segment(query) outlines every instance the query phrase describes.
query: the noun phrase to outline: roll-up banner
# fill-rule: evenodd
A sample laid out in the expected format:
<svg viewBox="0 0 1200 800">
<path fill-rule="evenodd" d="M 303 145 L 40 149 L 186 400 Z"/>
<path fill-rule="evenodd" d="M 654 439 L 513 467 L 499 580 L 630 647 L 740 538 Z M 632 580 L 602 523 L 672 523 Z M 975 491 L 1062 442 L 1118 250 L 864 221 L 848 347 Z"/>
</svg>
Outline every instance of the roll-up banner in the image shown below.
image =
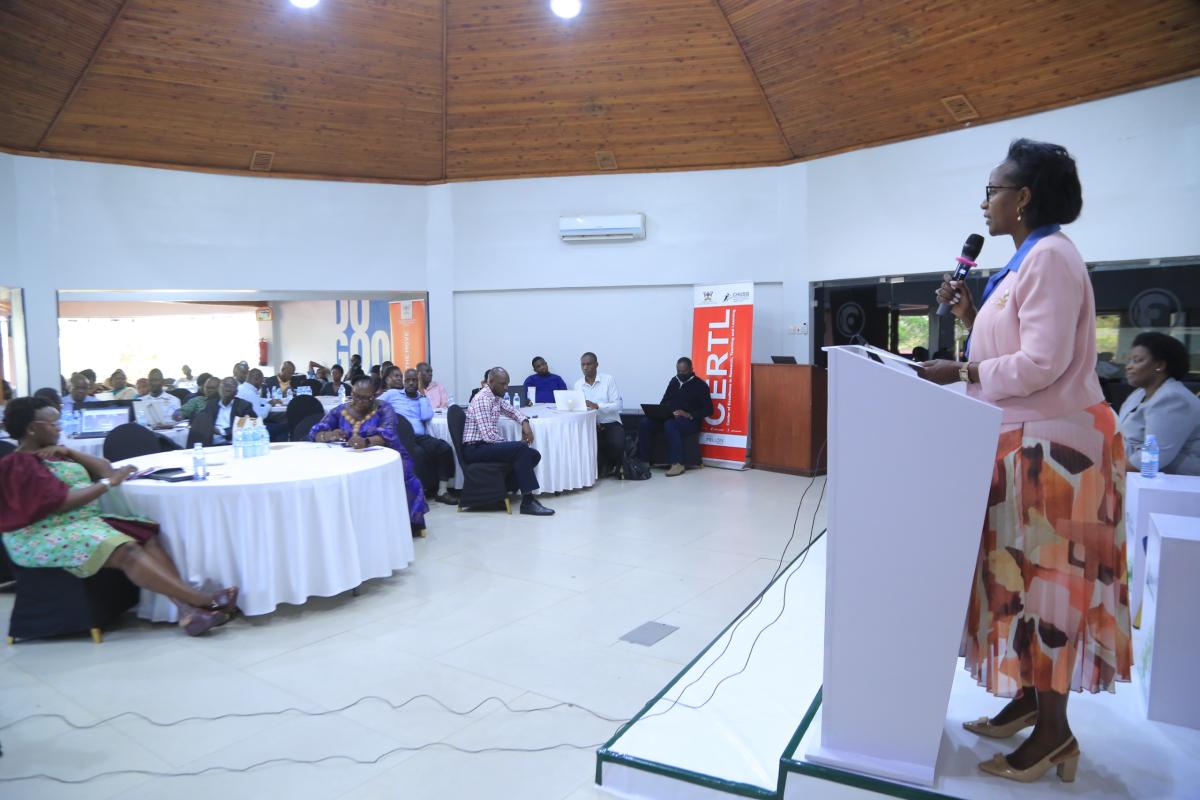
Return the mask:
<svg viewBox="0 0 1200 800">
<path fill-rule="evenodd" d="M 753 308 L 753 283 L 694 286 L 692 360 L 696 375 L 707 382 L 712 397 L 713 413 L 701 423 L 700 444 L 701 455 L 706 464 L 731 469 L 745 469 L 749 442 Z"/>
<path fill-rule="evenodd" d="M 392 361 L 402 369 L 415 368 L 417 364 L 428 360 L 426 332 L 427 326 L 425 300 L 407 300 L 405 301 L 394 301 L 389 304 L 389 310 L 392 344 Z"/>
</svg>

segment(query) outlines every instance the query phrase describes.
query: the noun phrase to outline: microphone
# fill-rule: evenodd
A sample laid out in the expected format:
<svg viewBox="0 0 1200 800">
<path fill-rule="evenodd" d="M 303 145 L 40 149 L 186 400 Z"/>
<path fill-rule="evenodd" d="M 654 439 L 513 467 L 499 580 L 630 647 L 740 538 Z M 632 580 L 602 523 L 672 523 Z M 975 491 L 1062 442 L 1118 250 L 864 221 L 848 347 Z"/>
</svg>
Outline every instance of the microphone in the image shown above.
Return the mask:
<svg viewBox="0 0 1200 800">
<path fill-rule="evenodd" d="M 971 234 L 967 238 L 962 248 L 961 254 L 956 260 L 957 264 L 951 280 L 956 281 L 964 280 L 970 268 L 976 266 L 975 260 L 981 251 L 984 241 L 983 237 L 978 234 Z M 940 302 L 937 312 L 937 316 L 944 316 L 950 311 L 950 305 Z"/>
</svg>

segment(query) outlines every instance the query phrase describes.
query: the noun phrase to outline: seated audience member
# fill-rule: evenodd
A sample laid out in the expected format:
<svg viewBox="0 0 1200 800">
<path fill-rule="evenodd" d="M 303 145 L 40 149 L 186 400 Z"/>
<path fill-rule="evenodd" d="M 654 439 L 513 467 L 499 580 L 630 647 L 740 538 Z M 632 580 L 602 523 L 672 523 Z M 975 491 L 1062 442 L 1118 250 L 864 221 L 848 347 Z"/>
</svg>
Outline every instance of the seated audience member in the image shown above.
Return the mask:
<svg viewBox="0 0 1200 800">
<path fill-rule="evenodd" d="M 597 411 L 597 439 L 598 473 L 602 478 L 620 468 L 624 460 L 625 434 L 621 419 L 622 402 L 620 392 L 612 376 L 608 374 L 598 373 L 598 361 L 595 353 L 587 352 L 581 356 L 580 367 L 583 376 L 576 380 L 573 388 L 583 393 L 588 408 Z"/>
<path fill-rule="evenodd" d="M 181 406 L 179 399 L 164 391 L 164 380 L 161 370 L 154 368 L 147 374 L 148 394 L 138 399 L 142 407 L 138 413 L 139 421 L 151 427 L 161 427 L 171 425 L 174 418 L 174 414 Z"/>
<path fill-rule="evenodd" d="M 272 409 L 283 407 L 284 401 L 277 398 L 268 398 L 264 376 L 260 369 L 255 368 L 248 371 L 246 383 L 242 384 L 238 389 L 238 396 L 248 402 L 254 407 L 256 414 L 263 422 L 268 431 L 270 441 L 276 442 L 287 441 L 289 433 L 286 418 L 277 416 L 274 421 L 270 420 Z"/>
<path fill-rule="evenodd" d="M 296 371 L 294 363 L 290 361 L 284 361 L 281 365 L 277 375 L 266 379 L 264 384 L 261 388 L 261 394 L 268 398 L 285 399 L 295 395 L 293 380 Z"/>
<path fill-rule="evenodd" d="M 491 372 L 490 367 L 484 374 L 479 387 L 473 389 L 470 395 L 470 400 L 473 400 L 478 393 L 486 386 L 487 388 Z"/>
<path fill-rule="evenodd" d="M 708 384 L 694 374 L 691 359 L 682 356 L 677 362 L 677 374 L 670 381 L 660 403 L 673 411 L 673 417 L 665 423 L 645 417 L 640 424 L 638 448 L 640 459 L 648 464 L 652 457 L 655 439 L 659 432 L 665 433 L 670 467 L 666 475 L 670 477 L 681 475 L 686 470 L 683 464 L 682 437 L 698 432 L 702 419 L 712 414 L 713 409 Z"/>
<path fill-rule="evenodd" d="M 329 371 L 329 379 L 322 388 L 320 392 L 321 396 L 338 396 L 339 386 L 343 391 L 345 396 L 349 397 L 351 393 L 351 389 L 348 384 L 344 382 L 344 368 L 339 364 L 334 364 Z"/>
<path fill-rule="evenodd" d="M 427 397 L 433 409 L 447 408 L 449 404 L 449 394 L 443 385 L 433 379 L 433 371 L 431 365 L 427 362 L 421 362 L 416 365 L 419 381 L 418 386 L 421 394 Z"/>
<path fill-rule="evenodd" d="M 349 401 L 332 409 L 309 432 L 309 441 L 331 443 L 341 442 L 358 450 L 370 446 L 384 446 L 397 450 L 403 462 L 405 489 L 408 501 L 410 523 L 414 533 L 424 529 L 424 515 L 429 509 L 419 480 L 416 476 L 411 456 L 399 441 L 396 430 L 396 416 L 391 406 L 377 401 L 369 378 L 364 376 L 352 384 L 352 393 Z"/>
<path fill-rule="evenodd" d="M 62 403 L 62 399 L 58 391 L 49 387 L 44 387 L 35 391 L 33 395 L 46 401 L 57 411 L 61 413 Z"/>
<path fill-rule="evenodd" d="M 206 409 L 210 399 L 219 398 L 221 380 L 215 377 L 208 377 L 202 385 L 204 391 L 185 402 L 172 418 L 176 420 L 190 420 L 198 413 Z M 233 381 L 236 387 L 236 380 Z"/>
<path fill-rule="evenodd" d="M 1124 371 L 1121 366 L 1113 361 L 1115 355 L 1111 352 L 1100 352 L 1097 356 L 1096 372 L 1099 379 L 1104 380 L 1119 380 L 1124 376 Z"/>
<path fill-rule="evenodd" d="M 378 397 L 379 401 L 390 405 L 396 413 L 408 420 L 414 431 L 417 449 L 411 455 L 426 496 L 450 505 L 456 505 L 457 501 L 447 495 L 448 482 L 455 476 L 455 462 L 453 450 L 450 444 L 428 434 L 427 426 L 434 414 L 430 401 L 419 393 L 419 377 L 416 368 L 403 371 L 394 366 L 387 370 L 385 381 L 386 390 Z"/>
<path fill-rule="evenodd" d="M 138 378 L 135 383 L 136 395 L 135 400 L 139 400 L 149 395 L 150 391 L 150 386 L 148 378 Z"/>
<path fill-rule="evenodd" d="M 912 349 L 911 356 L 911 360 L 915 362 L 922 363 L 929 360 L 930 352 L 927 347 L 917 346 Z"/>
<path fill-rule="evenodd" d="M 197 388 L 194 392 L 193 397 L 204 394 L 204 387 L 209 379 L 218 376 L 213 376 L 211 373 L 203 372 L 196 377 L 196 384 Z M 219 385 L 220 378 L 217 378 Z"/>
<path fill-rule="evenodd" d="M 466 419 L 463 437 L 463 455 L 468 463 L 494 462 L 513 463 L 518 487 L 523 496 L 520 510 L 522 514 L 545 516 L 553 515 L 554 511 L 542 505 L 533 493 L 540 487 L 534 471 L 542 455 L 531 447 L 534 437 L 531 425 L 524 415 L 503 398 L 510 381 L 508 373 L 501 367 L 494 367 L 486 373 L 487 383 L 473 397 L 466 411 Z M 518 442 L 505 441 L 499 430 L 499 415 L 504 415 L 522 426 L 522 440 Z"/>
<path fill-rule="evenodd" d="M 329 368 L 310 360 L 308 367 L 307 374 L 308 379 L 318 381 L 323 385 L 329 381 Z"/>
<path fill-rule="evenodd" d="M 16 565 L 27 568 L 61 568 L 81 578 L 91 576 L 104 567 L 122 570 L 135 585 L 168 596 L 179 609 L 179 625 L 193 637 L 226 622 L 236 610 L 237 587 L 228 587 L 214 594 L 199 591 L 185 583 L 157 536 L 159 525 L 146 519 L 103 513 L 98 499 L 130 477 L 135 467 L 114 468 L 108 461 L 57 445 L 60 430 L 59 413 L 42 398 L 18 398 L 5 409 L 5 427 L 19 442 L 18 449 L 0 461 L 0 531 L 9 556 Z"/>
<path fill-rule="evenodd" d="M 93 402 L 92 395 L 92 385 L 87 376 L 80 372 L 71 376 L 69 383 L 70 390 L 67 396 L 62 399 L 61 413 L 65 414 L 80 410 L 85 403 Z"/>
<path fill-rule="evenodd" d="M 245 361 L 239 361 L 232 367 L 232 375 L 240 385 L 245 383 L 248 379 L 249 373 L 249 364 Z"/>
<path fill-rule="evenodd" d="M 352 384 L 359 378 L 366 376 L 362 366 L 362 356 L 359 354 L 355 354 L 350 357 L 349 371 L 347 378 L 348 382 Z"/>
<path fill-rule="evenodd" d="M 1176 339 L 1161 332 L 1143 332 L 1135 338 L 1125 369 L 1127 382 L 1136 389 L 1126 398 L 1119 411 L 1119 423 L 1125 446 L 1129 470 L 1138 471 L 1141 467 L 1141 453 L 1147 434 L 1153 434 L 1158 442 L 1160 471 L 1169 474 L 1200 476 L 1200 400 L 1180 382 L 1189 372 L 1189 360 L 1186 348 Z"/>
<path fill-rule="evenodd" d="M 214 420 L 214 444 L 224 444 L 232 441 L 232 428 L 238 417 L 258 417 L 257 411 L 251 403 L 239 396 L 239 389 L 236 379 L 228 377 L 220 381 L 217 396 L 206 398 L 203 410 Z"/>
<path fill-rule="evenodd" d="M 934 352 L 932 358 L 934 360 L 956 360 L 952 350 L 943 348 L 945 349 L 940 349 Z"/>
<path fill-rule="evenodd" d="M 123 370 L 117 369 L 111 375 L 109 381 L 109 387 L 112 394 L 112 399 L 117 400 L 132 400 L 138 398 L 139 392 L 133 387 L 128 385 L 126 375 Z"/>
<path fill-rule="evenodd" d="M 523 382 L 529 402 L 552 403 L 554 399 L 553 391 L 558 390 L 566 390 L 567 386 L 562 377 L 550 372 L 549 366 L 545 359 L 539 356 L 532 359 L 533 374 L 529 375 Z"/>
<path fill-rule="evenodd" d="M 204 384 L 193 377 L 191 368 L 186 364 L 181 367 L 182 376 L 174 381 L 173 387 L 177 389 L 183 389 L 190 392 L 194 392 Z"/>
</svg>

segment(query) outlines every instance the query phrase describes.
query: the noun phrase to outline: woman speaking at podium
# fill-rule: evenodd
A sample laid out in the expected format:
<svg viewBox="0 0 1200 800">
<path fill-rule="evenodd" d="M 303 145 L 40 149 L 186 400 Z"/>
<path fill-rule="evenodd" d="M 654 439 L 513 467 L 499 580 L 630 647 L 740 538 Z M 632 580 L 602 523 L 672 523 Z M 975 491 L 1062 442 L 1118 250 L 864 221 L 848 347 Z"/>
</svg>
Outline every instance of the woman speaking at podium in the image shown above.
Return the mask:
<svg viewBox="0 0 1200 800">
<path fill-rule="evenodd" d="M 965 283 L 946 280 L 936 294 L 971 331 L 968 362 L 926 361 L 922 375 L 939 384 L 966 380 L 968 394 L 1002 408 L 1003 421 L 964 635 L 965 667 L 991 694 L 1011 700 L 996 716 L 963 724 L 977 735 L 1005 739 L 1032 725 L 1032 734 L 1011 753 L 979 764 L 984 772 L 1019 781 L 1035 781 L 1053 766 L 1062 780 L 1073 781 L 1080 751 L 1067 720 L 1068 691 L 1113 692 L 1116 681 L 1128 681 L 1132 659 L 1123 513 L 1125 454 L 1115 415 L 1105 402 L 1094 369 L 1096 361 L 1094 296 L 1083 258 L 1059 227 L 1077 219 L 1083 203 L 1074 160 L 1062 146 L 1021 139 L 1013 142 L 1004 161 L 991 171 L 981 207 L 991 236 L 1012 236 L 1017 251 L 1005 267 L 990 278 L 977 306 Z"/>
</svg>

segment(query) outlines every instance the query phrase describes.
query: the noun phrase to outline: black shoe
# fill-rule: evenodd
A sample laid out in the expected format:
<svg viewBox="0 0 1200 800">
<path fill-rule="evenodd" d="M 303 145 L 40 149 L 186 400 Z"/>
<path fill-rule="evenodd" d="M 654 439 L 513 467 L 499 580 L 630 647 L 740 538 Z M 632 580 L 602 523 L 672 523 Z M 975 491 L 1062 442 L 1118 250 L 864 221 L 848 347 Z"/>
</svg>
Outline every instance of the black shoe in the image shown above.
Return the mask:
<svg viewBox="0 0 1200 800">
<path fill-rule="evenodd" d="M 459 500 L 447 494 L 438 495 L 434 498 L 436 501 L 446 505 L 455 506 L 459 505 Z"/>
<path fill-rule="evenodd" d="M 524 515 L 547 516 L 555 515 L 555 511 L 543 506 L 534 496 L 530 495 L 525 497 L 522 501 L 520 509 L 520 513 Z"/>
</svg>

